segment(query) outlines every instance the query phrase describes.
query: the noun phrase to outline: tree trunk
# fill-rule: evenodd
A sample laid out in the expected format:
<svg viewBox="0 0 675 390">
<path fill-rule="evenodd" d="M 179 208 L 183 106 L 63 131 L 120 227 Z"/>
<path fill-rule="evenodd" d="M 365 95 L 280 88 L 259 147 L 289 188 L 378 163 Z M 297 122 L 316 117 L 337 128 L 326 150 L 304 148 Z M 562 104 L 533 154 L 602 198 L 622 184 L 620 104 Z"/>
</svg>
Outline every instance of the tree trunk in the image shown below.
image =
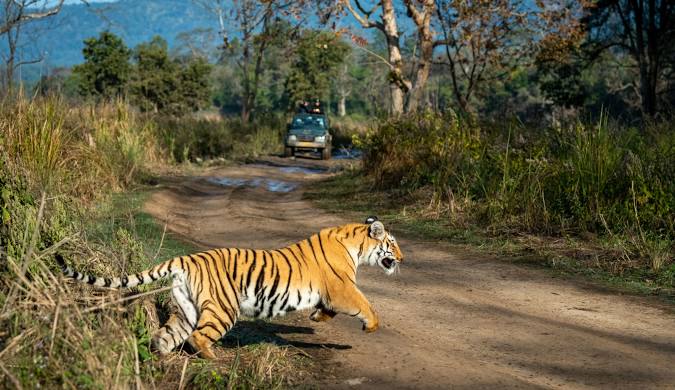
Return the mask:
<svg viewBox="0 0 675 390">
<path fill-rule="evenodd" d="M 382 5 L 383 10 L 382 18 L 389 56 L 389 61 L 391 68 L 389 76 L 389 85 L 391 96 L 390 114 L 395 115 L 399 115 L 403 113 L 404 107 L 404 96 L 410 88 L 409 81 L 404 80 L 402 58 L 399 43 L 399 35 L 396 20 L 395 10 L 391 0 L 383 0 Z"/>
<path fill-rule="evenodd" d="M 17 24 L 11 28 L 7 32 L 7 56 L 5 62 L 5 72 L 6 92 L 10 94 L 13 90 L 14 84 L 14 77 L 15 63 L 17 44 L 21 25 Z"/>
<path fill-rule="evenodd" d="M 431 34 L 428 30 L 425 34 L 420 33 L 420 54 L 415 74 L 414 85 L 410 92 L 406 106 L 406 112 L 416 111 L 419 107 L 422 94 L 429 77 L 433 52 L 433 43 Z"/>
<path fill-rule="evenodd" d="M 652 116 L 656 114 L 657 108 L 657 101 L 656 90 L 658 81 L 659 67 L 659 61 L 658 42 L 660 38 L 657 33 L 656 10 L 655 0 L 649 0 L 647 27 L 647 70 L 646 74 L 647 78 L 645 83 L 645 80 L 641 80 L 643 99 L 643 110 L 645 114 Z"/>
<path fill-rule="evenodd" d="M 656 86 L 652 79 L 650 72 L 646 65 L 640 67 L 640 85 L 641 103 L 643 115 L 649 116 L 653 116 L 656 112 Z"/>
<path fill-rule="evenodd" d="M 241 120 L 243 124 L 249 123 L 251 115 L 251 111 L 247 103 L 244 102 L 242 105 L 241 112 Z"/>
<path fill-rule="evenodd" d="M 421 102 L 422 94 L 429 78 L 434 47 L 434 37 L 430 25 L 432 16 L 435 12 L 435 1 L 425 1 L 422 13 L 417 12 L 413 18 L 417 28 L 418 34 L 419 55 L 412 87 L 409 93 L 408 100 L 406 104 L 406 112 L 412 112 L 417 110 Z"/>
<path fill-rule="evenodd" d="M 338 105 L 337 109 L 339 118 L 340 117 L 342 117 L 346 116 L 346 95 L 344 94 L 340 94 L 338 101 Z"/>
<path fill-rule="evenodd" d="M 644 14 L 645 9 L 643 2 L 629 2 L 628 4 L 634 16 L 635 30 L 635 46 L 633 49 L 633 56 L 638 64 L 640 79 L 640 87 L 641 103 L 643 115 L 650 116 L 656 114 L 656 83 L 652 81 L 651 69 L 654 65 L 655 58 L 653 57 L 655 54 L 652 47 L 655 38 L 653 28 L 653 14 L 648 16 Z M 647 41 L 645 42 L 644 31 L 647 30 Z M 630 31 L 630 25 L 626 23 L 626 30 Z M 645 22 L 645 16 L 647 16 L 647 20 Z"/>
</svg>

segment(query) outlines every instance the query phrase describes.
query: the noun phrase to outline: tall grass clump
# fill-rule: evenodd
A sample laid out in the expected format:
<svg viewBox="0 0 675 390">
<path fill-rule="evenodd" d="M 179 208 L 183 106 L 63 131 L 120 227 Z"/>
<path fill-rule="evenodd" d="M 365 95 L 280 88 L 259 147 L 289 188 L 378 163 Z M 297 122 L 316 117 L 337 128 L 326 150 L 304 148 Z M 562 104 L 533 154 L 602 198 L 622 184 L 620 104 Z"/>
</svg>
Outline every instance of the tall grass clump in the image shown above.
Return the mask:
<svg viewBox="0 0 675 390">
<path fill-rule="evenodd" d="M 146 124 L 122 103 L 82 107 L 70 106 L 56 96 L 31 100 L 22 98 L 6 99 L 0 110 L 0 207 L 3 216 L 0 231 L 0 364 L 2 387 L 125 387 L 136 380 L 139 351 L 147 350 L 147 342 L 138 331 L 149 326 L 150 311 L 140 302 L 131 306 L 115 304 L 115 310 L 91 309 L 95 305 L 120 300 L 120 293 L 84 294 L 81 286 L 70 287 L 62 282 L 52 257 L 55 250 L 67 250 L 105 274 L 111 274 L 110 260 L 122 253 L 132 253 L 137 247 L 133 239 L 121 240 L 111 237 L 108 243 L 87 242 L 81 232 L 83 218 L 90 210 L 91 199 L 101 201 L 110 193 L 131 184 L 147 166 L 161 156 Z M 129 270 L 138 269 L 141 264 L 128 264 Z"/>
<path fill-rule="evenodd" d="M 138 176 L 143 174 L 143 169 L 154 166 L 163 161 L 164 153 L 156 135 L 156 126 L 155 121 L 142 117 L 134 111 L 123 100 L 111 103 L 80 107 L 73 109 L 78 121 L 83 124 L 81 131 L 88 144 L 80 150 L 97 163 L 100 171 L 108 174 L 107 180 L 111 180 L 116 187 L 121 188 L 131 184 Z"/>
<path fill-rule="evenodd" d="M 110 196 L 141 183 L 146 176 L 169 162 L 169 154 L 162 149 L 166 140 L 158 138 L 161 132 L 154 119 L 141 116 L 122 101 L 85 105 L 71 105 L 56 97 L 29 99 L 22 98 L 6 99 L 0 109 L 0 333 L 0 388 L 141 388 L 227 385 L 253 388 L 281 386 L 292 381 L 287 373 L 294 354 L 284 347 L 269 346 L 262 349 L 234 350 L 235 364 L 213 364 L 205 378 L 202 363 L 179 352 L 159 361 L 150 351 L 150 337 L 169 312 L 166 288 L 161 284 L 124 291 L 94 289 L 87 285 L 65 282 L 54 260 L 55 251 L 63 252 L 73 267 L 106 277 L 138 272 L 165 258 L 167 249 L 173 255 L 189 251 L 175 243 L 171 249 L 161 248 L 166 239 L 158 226 L 148 227 L 151 217 L 130 212 L 120 215 L 114 200 L 121 195 Z M 260 130 L 244 141 L 255 146 L 246 150 L 259 151 L 272 146 L 272 130 Z M 132 201 L 127 197 L 121 202 L 128 206 Z"/>
<path fill-rule="evenodd" d="M 25 177 L 32 185 L 49 186 L 59 175 L 63 174 L 62 170 L 67 161 L 65 161 L 63 151 L 69 144 L 71 135 L 64 125 L 66 114 L 66 110 L 61 101 L 57 99 L 43 101 L 39 104 L 31 104 L 27 99 L 19 99 L 13 102 L 6 98 L 0 109 L 0 128 L 2 132 L 3 149 L 8 160 L 15 163 L 16 168 L 21 169 L 21 176 Z"/>
<path fill-rule="evenodd" d="M 282 138 L 285 128 L 285 124 L 281 118 L 273 117 L 260 119 L 248 124 L 242 123 L 240 119 L 224 117 L 208 118 L 184 117 L 180 118 L 157 118 L 158 124 L 157 132 L 164 148 L 169 151 L 173 160 L 179 162 L 207 160 L 220 158 L 229 159 L 256 157 L 266 154 L 279 153 L 282 149 Z"/>
<path fill-rule="evenodd" d="M 429 204 L 455 224 L 475 224 L 495 233 L 534 233 L 550 235 L 573 235 L 589 232 L 620 240 L 636 257 L 652 259 L 651 267 L 657 269 L 669 264 L 673 258 L 675 199 L 675 129 L 667 123 L 649 124 L 643 129 L 627 128 L 614 124 L 604 115 L 595 123 L 577 123 L 571 127 L 530 129 L 518 123 L 481 125 L 472 120 L 459 118 L 451 112 L 443 115 L 427 112 L 386 120 L 360 139 L 364 152 L 364 170 L 375 186 L 409 194 L 427 193 L 432 198 Z"/>
<path fill-rule="evenodd" d="M 396 118 L 381 124 L 377 129 L 367 132 L 364 137 L 356 139 L 356 145 L 364 148 L 364 168 L 373 178 L 378 186 L 385 188 L 396 187 L 415 189 L 429 185 L 439 190 L 446 189 L 453 184 L 458 186 L 463 180 L 462 176 L 457 174 L 466 170 L 470 166 L 474 165 L 481 152 L 481 136 L 477 127 L 466 124 L 453 114 L 439 116 L 433 113 L 427 112 L 412 116 Z"/>
</svg>

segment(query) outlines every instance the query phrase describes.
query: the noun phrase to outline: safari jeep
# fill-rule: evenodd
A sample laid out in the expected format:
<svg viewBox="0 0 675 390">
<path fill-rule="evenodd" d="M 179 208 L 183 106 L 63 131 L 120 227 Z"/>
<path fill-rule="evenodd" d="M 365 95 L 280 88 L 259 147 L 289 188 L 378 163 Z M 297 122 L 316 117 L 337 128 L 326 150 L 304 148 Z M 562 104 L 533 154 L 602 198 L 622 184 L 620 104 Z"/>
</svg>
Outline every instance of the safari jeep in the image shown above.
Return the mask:
<svg viewBox="0 0 675 390">
<path fill-rule="evenodd" d="M 299 153 L 313 152 L 320 154 L 322 159 L 330 159 L 331 155 L 332 138 L 329 132 L 329 124 L 327 116 L 323 114 L 308 114 L 296 114 L 288 126 L 288 131 L 285 140 L 285 156 L 289 157 Z"/>
</svg>

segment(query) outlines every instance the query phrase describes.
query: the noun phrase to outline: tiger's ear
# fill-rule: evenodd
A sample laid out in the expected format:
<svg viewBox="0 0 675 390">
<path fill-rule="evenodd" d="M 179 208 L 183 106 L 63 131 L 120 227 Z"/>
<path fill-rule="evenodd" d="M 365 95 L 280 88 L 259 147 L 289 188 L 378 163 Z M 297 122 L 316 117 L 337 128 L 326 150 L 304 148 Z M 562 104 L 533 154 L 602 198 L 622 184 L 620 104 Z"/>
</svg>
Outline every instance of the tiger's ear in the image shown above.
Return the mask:
<svg viewBox="0 0 675 390">
<path fill-rule="evenodd" d="M 366 218 L 365 223 L 366 224 L 371 224 L 375 222 L 376 221 L 378 221 L 378 217 L 376 216 L 370 216 Z"/>
<path fill-rule="evenodd" d="M 384 239 L 385 233 L 384 225 L 379 221 L 374 221 L 369 227 L 369 236 L 372 238 L 380 241 Z"/>
</svg>

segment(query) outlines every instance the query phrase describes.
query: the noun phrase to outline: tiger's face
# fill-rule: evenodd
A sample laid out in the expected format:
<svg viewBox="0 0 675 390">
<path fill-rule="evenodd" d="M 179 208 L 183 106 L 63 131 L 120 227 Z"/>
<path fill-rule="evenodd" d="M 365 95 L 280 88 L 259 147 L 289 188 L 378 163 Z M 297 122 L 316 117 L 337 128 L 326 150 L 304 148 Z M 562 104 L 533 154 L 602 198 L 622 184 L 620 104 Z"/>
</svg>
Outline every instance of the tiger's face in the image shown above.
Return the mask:
<svg viewBox="0 0 675 390">
<path fill-rule="evenodd" d="M 399 246 L 394 236 L 385 230 L 382 222 L 376 220 L 370 223 L 368 233 L 370 238 L 374 241 L 374 245 L 368 256 L 367 263 L 374 265 L 379 265 L 389 276 L 397 271 L 400 264 L 403 260 L 403 256 Z M 370 217 L 365 223 L 369 223 Z"/>
</svg>

